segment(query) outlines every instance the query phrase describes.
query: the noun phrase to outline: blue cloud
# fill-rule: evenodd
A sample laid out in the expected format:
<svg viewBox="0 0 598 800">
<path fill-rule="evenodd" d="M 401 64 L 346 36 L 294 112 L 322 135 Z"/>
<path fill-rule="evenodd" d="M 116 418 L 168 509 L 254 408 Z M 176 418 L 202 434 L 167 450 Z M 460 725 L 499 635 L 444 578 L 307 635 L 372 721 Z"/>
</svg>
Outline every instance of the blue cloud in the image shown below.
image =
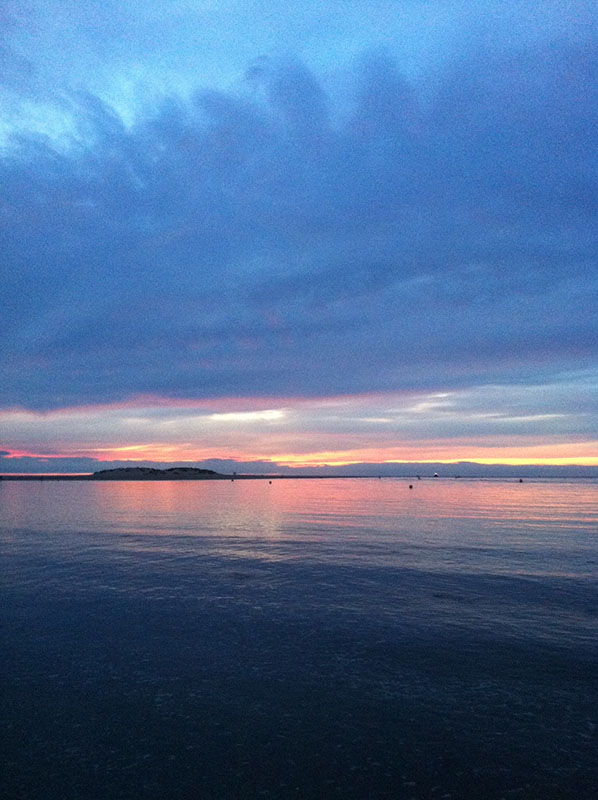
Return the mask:
<svg viewBox="0 0 598 800">
<path fill-rule="evenodd" d="M 74 137 L 68 148 L 39 133 L 15 133 L 1 164 L 2 200 L 2 405 L 47 408 L 123 399 L 143 393 L 180 397 L 269 394 L 316 395 L 538 381 L 589 367 L 598 355 L 595 134 L 598 124 L 595 41 L 588 32 L 585 39 L 556 38 L 487 47 L 476 37 L 428 82 L 405 79 L 397 54 L 374 47 L 345 76 L 341 99 L 301 59 L 284 56 L 248 61 L 243 86 L 227 90 L 198 85 L 185 97 L 172 94 L 131 126 L 96 92 L 66 88 L 60 98 Z M 101 42 L 113 42 L 104 18 L 100 13 Z"/>
</svg>

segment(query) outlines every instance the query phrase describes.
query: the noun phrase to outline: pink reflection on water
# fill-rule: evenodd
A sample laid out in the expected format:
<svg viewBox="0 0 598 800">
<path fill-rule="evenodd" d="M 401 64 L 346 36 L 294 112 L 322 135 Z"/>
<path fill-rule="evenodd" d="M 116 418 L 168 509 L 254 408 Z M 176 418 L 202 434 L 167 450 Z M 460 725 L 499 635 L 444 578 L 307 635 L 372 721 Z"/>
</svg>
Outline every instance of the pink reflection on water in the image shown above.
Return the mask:
<svg viewBox="0 0 598 800">
<path fill-rule="evenodd" d="M 589 481 L 499 481 L 455 479 L 335 479 L 331 478 L 216 481 L 95 482 L 5 482 L 0 485 L 0 524 L 5 531 L 35 531 L 49 534 L 62 532 L 97 535 L 97 546 L 109 546 L 105 535 L 125 536 L 127 550 L 173 547 L 176 538 L 205 543 L 216 554 L 272 560 L 327 558 L 336 563 L 343 561 L 411 566 L 443 558 L 443 568 L 455 569 L 478 553 L 477 569 L 487 568 L 492 559 L 491 569 L 530 570 L 525 553 L 536 552 L 535 570 L 537 574 L 546 568 L 541 559 L 550 558 L 552 571 L 565 549 L 574 547 L 580 572 L 594 570 L 598 525 L 597 484 Z M 500 550 L 503 554 L 500 568 L 495 564 Z"/>
<path fill-rule="evenodd" d="M 592 523 L 598 521 L 598 484 L 588 481 L 514 481 L 454 479 L 331 479 L 294 479 L 215 481 L 118 481 L 102 483 L 56 482 L 5 482 L 2 486 L 2 517 L 24 523 L 70 519 L 85 522 L 138 520 L 141 525 L 149 516 L 184 521 L 199 515 L 231 520 L 240 516 L 251 519 L 264 513 L 299 516 L 305 520 L 311 518 L 315 524 L 331 523 L 340 518 L 352 518 L 357 525 L 368 517 L 410 517 L 444 519 L 485 519 L 553 524 Z"/>
</svg>

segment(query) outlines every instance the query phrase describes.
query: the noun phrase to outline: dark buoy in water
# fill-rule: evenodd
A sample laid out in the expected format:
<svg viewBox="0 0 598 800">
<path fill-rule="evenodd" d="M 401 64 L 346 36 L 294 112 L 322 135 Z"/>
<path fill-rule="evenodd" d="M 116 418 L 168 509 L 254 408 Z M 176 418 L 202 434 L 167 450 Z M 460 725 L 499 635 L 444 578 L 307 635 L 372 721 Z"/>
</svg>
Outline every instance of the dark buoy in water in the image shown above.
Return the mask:
<svg viewBox="0 0 598 800">
<path fill-rule="evenodd" d="M 434 478 L 438 478 L 439 477 L 437 472 L 435 472 L 433 476 Z"/>
<path fill-rule="evenodd" d="M 523 481 L 521 477 L 519 480 L 519 483 L 523 483 Z"/>
<path fill-rule="evenodd" d="M 413 485 L 411 483 L 409 486 L 409 489 L 413 489 Z"/>
<path fill-rule="evenodd" d="M 270 486 L 272 483 L 271 479 L 269 482 Z"/>
</svg>

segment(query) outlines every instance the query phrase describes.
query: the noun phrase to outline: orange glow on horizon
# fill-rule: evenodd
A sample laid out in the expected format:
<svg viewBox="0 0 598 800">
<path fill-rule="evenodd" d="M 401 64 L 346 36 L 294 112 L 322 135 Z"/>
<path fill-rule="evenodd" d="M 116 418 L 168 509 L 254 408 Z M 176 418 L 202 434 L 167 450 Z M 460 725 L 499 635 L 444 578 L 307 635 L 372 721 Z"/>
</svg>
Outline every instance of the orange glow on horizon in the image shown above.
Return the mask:
<svg viewBox="0 0 598 800">
<path fill-rule="evenodd" d="M 407 403 L 408 393 L 307 398 L 252 397 L 175 400 L 145 396 L 120 403 L 39 412 L 22 409 L 0 410 L 2 428 L 13 432 L 2 442 L 6 463 L 11 459 L 89 459 L 101 466 L 107 462 L 171 464 L 189 464 L 221 460 L 243 465 L 240 469 L 249 470 L 254 461 L 277 467 L 298 468 L 351 467 L 361 464 L 457 463 L 462 462 L 502 465 L 573 465 L 598 467 L 598 443 L 587 425 L 585 434 L 572 434 L 567 415 L 533 414 L 517 416 L 496 412 L 478 413 L 476 403 L 472 411 L 467 404 L 473 399 L 439 392 L 413 394 Z"/>
<path fill-rule="evenodd" d="M 88 455 L 100 461 L 124 460 L 142 460 L 162 462 L 197 461 L 220 459 L 242 462 L 270 462 L 273 466 L 296 467 L 349 466 L 364 463 L 431 463 L 438 462 L 453 463 L 466 461 L 502 465 L 522 465 L 526 464 L 549 465 L 575 464 L 593 466 L 598 466 L 598 457 L 594 443 L 543 445 L 532 447 L 468 447 L 456 448 L 444 443 L 436 443 L 428 445 L 417 444 L 411 447 L 284 453 L 256 452 L 240 453 L 229 448 L 210 447 L 198 449 L 188 446 L 153 444 L 135 445 L 89 450 Z"/>
<path fill-rule="evenodd" d="M 449 454 L 442 452 L 435 456 L 426 453 L 420 457 L 413 453 L 410 457 L 371 458 L 364 454 L 354 454 L 324 453 L 293 455 L 282 455 L 278 457 L 259 460 L 270 460 L 281 466 L 298 467 L 349 466 L 361 464 L 379 464 L 440 463 L 453 464 L 463 462 L 486 464 L 520 466 L 524 465 L 545 466 L 598 466 L 598 455 L 580 455 L 573 453 L 567 455 L 552 457 L 539 457 L 532 452 L 527 455 L 511 455 L 497 456 L 494 447 L 489 455 L 489 451 L 470 453 Z"/>
<path fill-rule="evenodd" d="M 361 464 L 455 463 L 464 462 L 499 465 L 572 466 L 598 466 L 595 442 L 545 444 L 533 446 L 489 447 L 442 442 L 412 443 L 408 446 L 381 448 L 277 453 L 265 452 L 241 452 L 225 447 L 196 448 L 190 445 L 151 443 L 94 447 L 65 448 L 60 452 L 45 453 L 15 450 L 5 459 L 25 457 L 43 459 L 47 461 L 62 458 L 91 458 L 100 464 L 113 461 L 170 463 L 179 462 L 201 462 L 209 460 L 228 460 L 241 463 L 262 462 L 270 463 L 273 467 L 308 468 L 353 466 Z"/>
</svg>

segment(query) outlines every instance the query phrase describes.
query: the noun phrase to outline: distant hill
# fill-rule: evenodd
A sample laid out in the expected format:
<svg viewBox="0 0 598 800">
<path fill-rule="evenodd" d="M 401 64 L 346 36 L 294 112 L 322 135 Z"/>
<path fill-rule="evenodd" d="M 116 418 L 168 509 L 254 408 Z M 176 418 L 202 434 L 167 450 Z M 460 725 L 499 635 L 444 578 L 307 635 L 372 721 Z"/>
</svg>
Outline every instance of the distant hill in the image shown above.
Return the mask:
<svg viewBox="0 0 598 800">
<path fill-rule="evenodd" d="M 227 477 L 227 476 L 209 469 L 205 469 L 186 467 L 178 467 L 166 469 L 161 469 L 145 467 L 128 467 L 126 468 L 118 468 L 98 471 L 93 473 L 91 477 L 92 480 L 178 480 L 219 479 Z"/>
</svg>

